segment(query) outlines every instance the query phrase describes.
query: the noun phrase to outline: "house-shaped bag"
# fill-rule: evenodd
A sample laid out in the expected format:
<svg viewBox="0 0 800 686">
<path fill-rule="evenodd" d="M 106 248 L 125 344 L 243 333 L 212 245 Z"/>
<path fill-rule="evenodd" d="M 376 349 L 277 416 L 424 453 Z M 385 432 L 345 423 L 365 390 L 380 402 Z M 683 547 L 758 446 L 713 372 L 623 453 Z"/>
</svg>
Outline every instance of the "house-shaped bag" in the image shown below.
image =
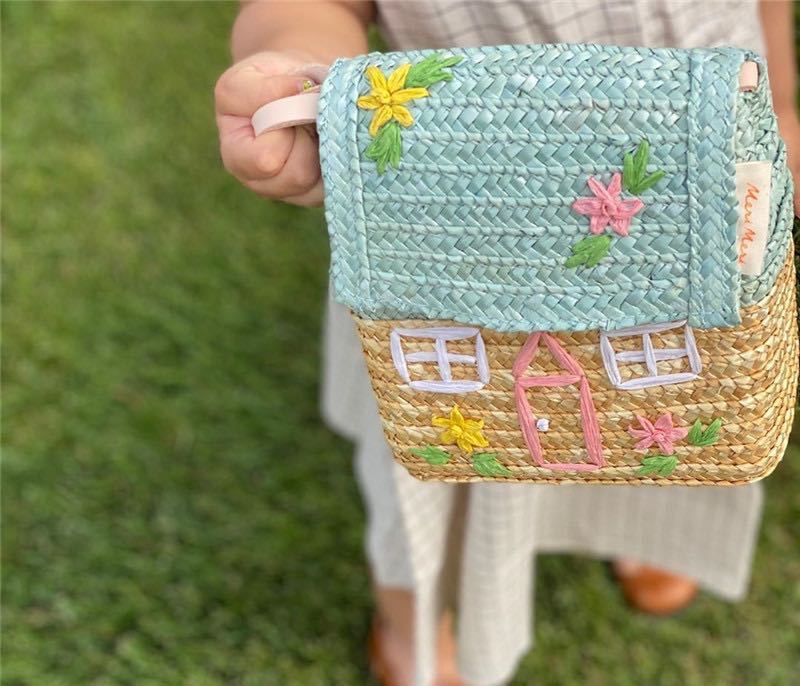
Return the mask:
<svg viewBox="0 0 800 686">
<path fill-rule="evenodd" d="M 792 189 L 761 58 L 739 49 L 646 49 L 588 45 L 536 45 L 367 55 L 334 63 L 322 85 L 317 112 L 314 92 L 296 97 L 309 110 L 292 117 L 274 102 L 253 118 L 257 129 L 276 124 L 276 117 L 299 124 L 316 116 L 332 252 L 331 279 L 334 297 L 353 310 L 387 437 L 396 457 L 413 475 L 424 479 L 647 484 L 728 485 L 757 480 L 773 470 L 784 450 L 792 422 L 798 365 L 793 262 L 791 256 Z"/>
</svg>

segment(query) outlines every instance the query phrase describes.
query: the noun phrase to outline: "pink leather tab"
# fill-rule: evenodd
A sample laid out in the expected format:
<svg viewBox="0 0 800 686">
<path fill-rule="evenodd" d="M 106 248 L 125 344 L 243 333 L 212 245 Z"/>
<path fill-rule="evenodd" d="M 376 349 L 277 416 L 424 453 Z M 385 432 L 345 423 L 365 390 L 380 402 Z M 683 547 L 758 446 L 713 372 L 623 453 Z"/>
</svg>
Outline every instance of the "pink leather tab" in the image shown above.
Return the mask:
<svg viewBox="0 0 800 686">
<path fill-rule="evenodd" d="M 311 91 L 273 101 L 262 106 L 252 116 L 251 121 L 256 137 L 264 132 L 301 125 L 312 124 L 316 122 L 318 110 L 319 92 Z"/>
<path fill-rule="evenodd" d="M 739 91 L 751 91 L 757 89 L 759 78 L 758 67 L 757 63 L 750 61 L 746 61 L 741 66 L 739 78 Z"/>
</svg>

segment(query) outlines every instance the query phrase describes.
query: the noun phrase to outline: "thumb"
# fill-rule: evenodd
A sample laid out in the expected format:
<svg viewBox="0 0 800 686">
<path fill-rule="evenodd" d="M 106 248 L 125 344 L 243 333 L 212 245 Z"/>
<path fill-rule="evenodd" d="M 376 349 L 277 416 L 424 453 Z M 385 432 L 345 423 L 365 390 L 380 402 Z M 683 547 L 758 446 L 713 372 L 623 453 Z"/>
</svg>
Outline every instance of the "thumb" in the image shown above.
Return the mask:
<svg viewBox="0 0 800 686">
<path fill-rule="evenodd" d="M 251 64 L 247 65 L 235 65 L 222 74 L 215 87 L 215 98 L 217 114 L 250 117 L 260 106 L 278 99 L 301 93 L 307 79 L 301 75 L 271 75 L 264 72 L 260 65 Z"/>
</svg>

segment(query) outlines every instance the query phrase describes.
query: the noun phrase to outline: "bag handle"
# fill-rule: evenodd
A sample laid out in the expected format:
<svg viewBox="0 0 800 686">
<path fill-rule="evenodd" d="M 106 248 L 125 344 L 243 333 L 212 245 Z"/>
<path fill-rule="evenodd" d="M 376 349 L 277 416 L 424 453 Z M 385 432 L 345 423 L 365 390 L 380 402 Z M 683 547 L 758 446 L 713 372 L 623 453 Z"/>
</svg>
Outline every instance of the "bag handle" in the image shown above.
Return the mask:
<svg viewBox="0 0 800 686">
<path fill-rule="evenodd" d="M 315 91 L 308 91 L 298 95 L 282 98 L 263 105 L 252 116 L 251 121 L 256 137 L 265 132 L 286 128 L 316 123 L 318 111 L 319 94 L 317 86 Z"/>
<path fill-rule="evenodd" d="M 259 108 L 250 119 L 256 136 L 265 132 L 302 125 L 315 124 L 318 115 L 319 95 L 320 85 L 315 85 L 302 94 L 279 99 L 266 104 Z M 758 87 L 759 76 L 758 63 L 751 61 L 747 61 L 742 64 L 739 76 L 739 90 L 743 92 L 752 91 Z"/>
<path fill-rule="evenodd" d="M 328 74 L 328 66 L 320 64 L 307 64 L 289 73 L 305 78 L 307 84 L 302 93 L 269 102 L 257 109 L 251 118 L 251 122 L 256 136 L 265 132 L 302 125 L 315 124 L 317 117 L 320 86 Z"/>
</svg>

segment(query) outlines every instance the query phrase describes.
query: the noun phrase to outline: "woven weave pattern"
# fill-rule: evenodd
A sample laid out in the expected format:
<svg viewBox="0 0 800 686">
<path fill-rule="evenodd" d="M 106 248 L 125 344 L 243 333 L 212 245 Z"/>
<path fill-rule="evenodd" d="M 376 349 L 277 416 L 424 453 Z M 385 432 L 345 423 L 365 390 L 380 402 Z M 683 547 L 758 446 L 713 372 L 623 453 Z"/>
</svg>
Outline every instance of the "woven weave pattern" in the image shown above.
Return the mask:
<svg viewBox="0 0 800 686">
<path fill-rule="evenodd" d="M 765 72 L 758 91 L 742 93 L 738 95 L 735 140 L 735 146 L 737 162 L 749 162 L 767 160 L 773 161 L 769 232 L 763 272 L 759 277 L 742 276 L 741 299 L 742 305 L 751 305 L 763 299 L 770 290 L 785 260 L 785 236 L 789 234 L 793 220 L 793 182 L 786 166 L 786 149 L 778 134 L 777 121 L 772 108 Z"/>
<path fill-rule="evenodd" d="M 558 341 L 585 371 L 596 407 L 606 465 L 593 471 L 554 471 L 534 465 L 523 438 L 514 398 L 514 379 L 511 370 L 528 336 L 517 333 L 501 333 L 482 329 L 492 380 L 479 392 L 451 396 L 413 391 L 399 380 L 387 343 L 393 327 L 447 326 L 451 321 L 375 321 L 356 319 L 386 434 L 396 458 L 418 478 L 469 481 L 487 478 L 476 473 L 469 455 L 447 445 L 451 457 L 447 464 L 432 466 L 412 451 L 426 445 L 439 445 L 439 430 L 432 426 L 432 417 L 446 416 L 455 401 L 465 416 L 484 420 L 488 448 L 510 472 L 503 480 L 517 481 L 703 485 L 732 485 L 766 477 L 780 460 L 791 428 L 798 371 L 798 351 L 795 318 L 793 262 L 787 259 L 772 292 L 761 303 L 743 309 L 741 326 L 727 329 L 694 330 L 703 370 L 692 382 L 635 390 L 619 390 L 611 384 L 602 363 L 598 332 L 556 333 Z M 635 440 L 627 431 L 639 415 L 653 418 L 672 412 L 677 426 L 688 427 L 698 418 L 706 425 L 714 418 L 723 420 L 718 443 L 704 448 L 681 443 L 676 446 L 678 466 L 668 478 L 637 475 L 643 455 L 634 450 Z M 539 433 L 546 462 L 579 463 L 588 460 L 580 419 L 580 402 L 573 389 L 565 388 L 530 389 L 530 402 L 537 416 L 549 419 L 549 431 Z M 559 370 L 541 349 L 529 367 L 533 375 L 555 374 Z M 657 344 L 673 348 L 683 344 L 674 333 L 661 336 Z M 469 378 L 475 372 L 467 365 L 453 366 L 453 378 Z M 467 341 L 447 344 L 452 353 L 470 354 Z M 636 341 L 614 340 L 617 350 L 634 350 Z M 678 360 L 666 364 L 666 371 L 678 371 L 681 364 Z M 422 365 L 413 365 L 412 375 L 426 374 Z"/>
<path fill-rule="evenodd" d="M 765 77 L 756 93 L 736 96 L 739 65 L 753 56 L 731 49 L 685 51 L 561 45 L 452 50 L 465 59 L 452 70 L 453 80 L 440 85 L 414 107 L 414 124 L 402 132 L 403 155 L 399 166 L 380 175 L 362 153 L 369 143 L 369 113 L 357 109 L 355 101 L 367 89 L 363 70 L 374 63 L 387 73 L 403 62 L 416 62 L 428 52 L 376 55 L 335 63 L 323 88 L 319 124 L 327 213 L 332 246 L 332 281 L 336 297 L 364 317 L 379 319 L 450 319 L 506 331 L 609 329 L 685 318 L 698 327 L 734 325 L 739 321 L 739 305 L 755 302 L 769 292 L 785 256 L 785 242 L 778 238 L 787 214 L 789 188 Z M 667 174 L 643 199 L 646 207 L 634 217 L 629 237 L 615 242 L 608 256 L 594 268 L 565 268 L 571 245 L 588 235 L 586 220 L 569 207 L 576 197 L 585 196 L 590 174 L 607 184 L 624 157 L 645 137 L 651 144 L 651 165 Z M 735 263 L 737 209 L 733 183 L 735 161 L 752 158 L 774 160 L 773 237 L 762 277 L 741 279 Z"/>
</svg>

